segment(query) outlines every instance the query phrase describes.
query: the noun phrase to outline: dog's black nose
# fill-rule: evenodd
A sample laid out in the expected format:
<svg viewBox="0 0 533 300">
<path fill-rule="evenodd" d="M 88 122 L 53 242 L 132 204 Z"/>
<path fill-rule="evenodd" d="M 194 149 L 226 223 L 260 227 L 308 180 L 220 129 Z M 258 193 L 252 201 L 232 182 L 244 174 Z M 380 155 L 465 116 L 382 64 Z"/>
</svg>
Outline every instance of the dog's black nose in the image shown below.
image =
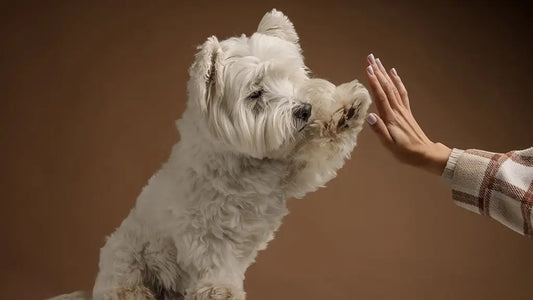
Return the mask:
<svg viewBox="0 0 533 300">
<path fill-rule="evenodd" d="M 312 105 L 308 103 L 304 103 L 300 105 L 295 109 L 294 114 L 295 118 L 299 119 L 305 122 L 307 122 L 311 115 L 311 113 Z"/>
</svg>

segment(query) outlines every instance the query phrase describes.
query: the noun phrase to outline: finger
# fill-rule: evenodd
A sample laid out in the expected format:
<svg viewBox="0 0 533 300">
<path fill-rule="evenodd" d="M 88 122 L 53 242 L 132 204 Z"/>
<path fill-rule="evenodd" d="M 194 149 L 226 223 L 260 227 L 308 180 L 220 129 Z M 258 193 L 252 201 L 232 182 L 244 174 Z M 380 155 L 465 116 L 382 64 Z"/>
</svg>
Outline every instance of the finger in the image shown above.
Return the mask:
<svg viewBox="0 0 533 300">
<path fill-rule="evenodd" d="M 375 63 L 375 59 L 373 54 L 372 53 L 367 56 L 367 61 L 368 65 L 373 65 Z"/>
<path fill-rule="evenodd" d="M 372 66 L 376 77 L 381 87 L 385 93 L 388 99 L 389 105 L 392 107 L 398 107 L 400 99 L 396 99 L 396 95 L 394 92 L 395 87 L 394 86 L 385 76 L 386 76 L 380 69 L 376 59 L 375 63 Z"/>
<path fill-rule="evenodd" d="M 389 145 L 393 143 L 393 140 L 384 122 L 379 116 L 374 113 L 370 113 L 366 118 L 367 123 L 369 124 L 373 131 L 377 134 L 380 139 L 385 145 Z"/>
<path fill-rule="evenodd" d="M 383 90 L 374 72 L 374 68 L 371 65 L 366 68 L 366 73 L 367 79 L 369 83 L 369 87 L 377 108 L 378 112 L 383 119 L 387 120 L 392 120 L 393 112 L 386 94 Z"/>
<path fill-rule="evenodd" d="M 393 92 L 395 97 L 394 98 L 397 102 L 399 104 L 403 104 L 398 90 L 389 76 L 383 64 L 380 59 L 381 58 L 377 58 L 376 61 L 377 64 L 381 73 L 382 74 L 383 74 L 385 78 L 389 83 Z"/>
<path fill-rule="evenodd" d="M 404 85 L 395 68 L 390 69 L 391 78 L 399 93 L 401 99 L 404 105 L 410 110 L 410 105 L 407 91 Z"/>
</svg>

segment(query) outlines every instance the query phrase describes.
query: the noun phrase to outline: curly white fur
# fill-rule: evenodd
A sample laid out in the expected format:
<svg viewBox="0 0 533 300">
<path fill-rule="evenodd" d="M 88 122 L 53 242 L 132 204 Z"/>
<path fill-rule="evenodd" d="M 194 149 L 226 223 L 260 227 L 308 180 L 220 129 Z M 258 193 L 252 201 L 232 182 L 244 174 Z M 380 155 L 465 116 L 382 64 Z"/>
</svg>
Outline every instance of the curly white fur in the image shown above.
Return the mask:
<svg viewBox="0 0 533 300">
<path fill-rule="evenodd" d="M 281 12 L 274 10 L 264 16 L 256 32 L 250 38 L 244 35 L 219 42 L 216 37 L 211 37 L 202 45 L 190 70 L 189 99 L 186 110 L 177 124 L 182 139 L 173 148 L 169 159 L 151 179 L 138 198 L 136 206 L 122 224 L 108 239 L 101 251 L 98 274 L 92 295 L 93 299 L 238 299 L 244 299 L 243 280 L 247 267 L 254 262 L 257 252 L 265 248 L 287 213 L 286 200 L 292 197 L 300 197 L 320 187 L 333 178 L 353 149 L 370 101 L 366 88 L 355 81 L 337 87 L 324 80 L 309 78 L 293 24 Z M 304 103 L 312 104 L 310 120 L 294 113 L 304 107 Z M 85 296 L 72 294 L 63 299 Z"/>
</svg>

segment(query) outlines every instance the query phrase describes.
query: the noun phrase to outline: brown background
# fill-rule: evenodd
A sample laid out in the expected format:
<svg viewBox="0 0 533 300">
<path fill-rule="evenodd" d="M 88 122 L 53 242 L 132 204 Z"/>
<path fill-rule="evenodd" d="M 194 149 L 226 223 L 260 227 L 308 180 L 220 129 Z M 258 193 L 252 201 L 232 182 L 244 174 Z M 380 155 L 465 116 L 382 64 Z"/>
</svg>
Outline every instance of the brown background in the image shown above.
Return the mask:
<svg viewBox="0 0 533 300">
<path fill-rule="evenodd" d="M 173 123 L 185 109 L 187 72 L 197 45 L 213 34 L 221 38 L 254 31 L 262 15 L 273 7 L 283 10 L 296 25 L 308 65 L 316 75 L 339 83 L 363 77 L 366 55 L 373 51 L 390 67 L 395 66 L 409 88 L 414 112 L 430 137 L 454 147 L 504 151 L 533 145 L 531 83 L 531 9 L 522 5 L 449 2 L 438 4 L 382 2 L 285 2 L 258 4 L 250 2 L 99 2 L 85 1 L 48 4 L 11 1 L 0 5 L 1 66 L 0 115 L 0 242 L 1 248 L 0 299 L 37 299 L 80 289 L 90 289 L 97 270 L 98 251 L 106 237 L 126 216 L 146 181 L 160 166 L 179 137 Z M 328 187 L 289 204 L 291 210 L 276 238 L 248 271 L 245 284 L 249 299 L 530 299 L 533 279 L 533 242 L 494 222 L 466 211 L 452 204 L 449 189 L 436 177 L 399 164 L 390 157 L 370 130 L 364 130 L 353 158 Z"/>
</svg>

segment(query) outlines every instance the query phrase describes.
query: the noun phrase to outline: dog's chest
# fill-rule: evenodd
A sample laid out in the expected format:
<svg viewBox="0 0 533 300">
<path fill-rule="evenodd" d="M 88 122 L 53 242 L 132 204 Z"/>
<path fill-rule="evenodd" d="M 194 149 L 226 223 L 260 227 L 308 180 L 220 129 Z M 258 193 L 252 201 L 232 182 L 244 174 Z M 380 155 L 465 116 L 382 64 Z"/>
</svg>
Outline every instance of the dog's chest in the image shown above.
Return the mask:
<svg viewBox="0 0 533 300">
<path fill-rule="evenodd" d="M 205 173 L 205 182 L 213 194 L 211 200 L 197 202 L 196 212 L 194 223 L 199 222 L 198 226 L 205 226 L 208 232 L 216 237 L 233 244 L 237 257 L 245 258 L 255 256 L 255 252 L 265 248 L 268 241 L 272 239 L 274 231 L 278 230 L 282 219 L 287 213 L 285 194 L 283 187 L 284 178 L 288 172 L 287 165 L 277 161 L 267 160 L 245 159 L 224 164 L 211 163 Z"/>
<path fill-rule="evenodd" d="M 233 248 L 237 257 L 244 258 L 253 257 L 257 251 L 265 248 L 267 242 L 273 238 L 273 233 L 278 229 L 281 224 L 282 219 L 288 212 L 285 199 L 278 197 L 257 196 L 244 199 L 234 199 L 228 202 L 225 207 L 221 208 L 220 228 L 222 237 L 233 244 Z"/>
</svg>

